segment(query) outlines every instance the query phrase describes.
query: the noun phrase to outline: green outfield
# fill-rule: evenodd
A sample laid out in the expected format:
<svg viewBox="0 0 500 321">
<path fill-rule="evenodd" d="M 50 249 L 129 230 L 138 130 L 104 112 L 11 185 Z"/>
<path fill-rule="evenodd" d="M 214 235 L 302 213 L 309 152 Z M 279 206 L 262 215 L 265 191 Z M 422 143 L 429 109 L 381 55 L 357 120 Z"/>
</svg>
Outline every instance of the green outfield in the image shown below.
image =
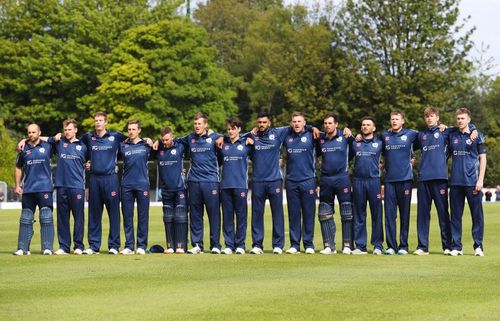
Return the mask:
<svg viewBox="0 0 500 321">
<path fill-rule="evenodd" d="M 266 212 L 266 255 L 230 256 L 205 254 L 196 256 L 152 254 L 144 256 L 114 256 L 103 254 L 92 256 L 40 256 L 39 222 L 36 223 L 31 256 L 16 257 L 11 254 L 16 248 L 19 210 L 0 210 L 0 320 L 439 320 L 500 320 L 500 204 L 485 204 L 485 257 L 474 257 L 470 232 L 470 215 L 467 209 L 464 215 L 464 257 L 447 257 L 441 254 L 437 219 L 433 212 L 431 230 L 431 255 L 426 257 L 400 256 L 291 255 L 270 255 L 270 213 Z M 150 244 L 165 244 L 160 208 L 152 208 L 150 222 Z M 412 207 L 410 245 L 413 250 L 416 243 L 415 207 Z M 320 249 L 321 233 L 316 223 L 316 246 Z M 247 240 L 247 250 L 251 244 L 250 236 Z M 103 230 L 107 236 L 107 226 Z"/>
</svg>

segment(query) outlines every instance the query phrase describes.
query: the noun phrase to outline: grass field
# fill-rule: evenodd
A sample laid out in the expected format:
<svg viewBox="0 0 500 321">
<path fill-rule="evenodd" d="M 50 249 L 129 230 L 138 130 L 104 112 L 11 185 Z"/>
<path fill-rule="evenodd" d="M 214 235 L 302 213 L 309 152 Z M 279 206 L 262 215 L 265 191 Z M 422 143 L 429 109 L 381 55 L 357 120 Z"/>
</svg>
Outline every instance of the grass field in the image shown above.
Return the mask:
<svg viewBox="0 0 500 321">
<path fill-rule="evenodd" d="M 500 320 L 500 204 L 485 204 L 485 257 L 474 257 L 470 232 L 470 215 L 467 209 L 464 215 L 464 257 L 446 257 L 441 254 L 437 219 L 433 212 L 431 227 L 431 255 L 425 257 L 403 256 L 287 255 L 277 256 L 270 254 L 270 214 L 266 211 L 266 255 L 229 256 L 205 254 L 196 256 L 152 254 L 144 256 L 113 256 L 105 254 L 90 256 L 40 256 L 39 224 L 36 222 L 31 256 L 16 257 L 11 254 L 16 248 L 19 210 L 0 210 L 0 320 L 439 320 Z M 150 244 L 165 244 L 160 208 L 152 208 L 150 223 Z M 416 246 L 416 210 L 413 206 L 410 239 L 411 250 Z M 316 245 L 320 248 L 321 234 L 317 223 L 316 228 Z M 251 238 L 247 237 L 247 250 L 251 244 Z"/>
</svg>

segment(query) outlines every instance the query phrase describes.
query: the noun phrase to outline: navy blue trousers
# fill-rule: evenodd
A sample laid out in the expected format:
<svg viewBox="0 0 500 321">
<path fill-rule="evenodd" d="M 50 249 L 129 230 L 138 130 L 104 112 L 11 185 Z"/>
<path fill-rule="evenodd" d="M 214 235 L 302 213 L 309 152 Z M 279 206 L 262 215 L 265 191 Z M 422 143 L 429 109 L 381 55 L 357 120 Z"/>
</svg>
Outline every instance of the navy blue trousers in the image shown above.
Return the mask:
<svg viewBox="0 0 500 321">
<path fill-rule="evenodd" d="M 462 235 L 462 219 L 464 208 L 465 199 L 467 199 L 472 218 L 472 237 L 474 242 L 473 247 L 474 249 L 479 248 L 483 249 L 484 225 L 484 218 L 482 204 L 482 192 L 475 192 L 473 186 L 450 186 L 451 228 L 451 250 L 462 250 L 462 243 L 461 239 Z"/>
<path fill-rule="evenodd" d="M 339 203 L 348 202 L 352 202 L 351 191 L 351 183 L 347 174 L 343 176 L 334 176 L 330 177 L 326 176 L 321 176 L 320 181 L 320 202 L 324 202 L 329 204 L 334 211 L 334 201 L 335 195 Z M 334 224 L 335 227 L 335 221 Z"/>
<path fill-rule="evenodd" d="M 149 186 L 144 186 L 143 188 L 130 190 L 122 189 L 121 193 L 123 222 L 126 241 L 125 242 L 125 247 L 134 250 L 135 241 L 134 224 L 134 205 L 137 201 L 137 248 L 147 249 L 149 225 L 149 211 L 150 203 Z"/>
<path fill-rule="evenodd" d="M 73 234 L 74 249 L 84 250 L 83 238 L 84 232 L 84 215 L 85 193 L 84 189 L 60 187 L 57 188 L 57 231 L 59 247 L 69 254 L 71 246 L 70 216 L 72 212 L 74 221 Z"/>
<path fill-rule="evenodd" d="M 412 183 L 411 179 L 406 181 L 394 182 L 385 182 L 384 206 L 385 218 L 386 239 L 387 247 L 397 251 L 402 249 L 408 251 L 408 241 L 410 217 L 410 212 L 412 188 Z M 397 211 L 399 208 L 400 220 L 399 247 L 396 238 L 396 229 Z"/>
<path fill-rule="evenodd" d="M 289 222 L 290 240 L 291 246 L 300 251 L 300 242 L 302 238 L 304 248 L 314 248 L 314 229 L 316 200 L 316 185 L 315 178 L 314 178 L 299 182 L 286 181 L 286 185 Z"/>
<path fill-rule="evenodd" d="M 35 193 L 23 193 L 21 203 L 22 201 L 22 208 L 30 209 L 34 214 L 35 212 L 37 205 L 40 209 L 44 207 L 53 208 L 53 196 L 52 192 L 37 192 Z"/>
<path fill-rule="evenodd" d="M 92 250 L 98 252 L 100 251 L 102 234 L 102 217 L 105 205 L 108 213 L 109 221 L 108 248 L 113 248 L 118 250 L 120 246 L 120 204 L 119 185 L 118 178 L 116 174 L 102 176 L 94 175 L 90 175 L 89 182 L 89 210 L 88 237 L 89 245 Z"/>
<path fill-rule="evenodd" d="M 237 248 L 241 248 L 245 249 L 245 243 L 247 228 L 247 189 L 238 189 L 235 188 L 231 189 L 221 189 L 221 197 L 223 217 L 223 233 L 226 247 L 234 250 Z M 236 222 L 236 230 L 235 227 L 235 220 Z"/>
<path fill-rule="evenodd" d="M 188 205 L 187 204 L 187 195 L 185 190 L 173 191 L 162 190 L 161 191 L 163 205 L 168 205 L 174 208 L 179 205 L 184 206 Z"/>
<path fill-rule="evenodd" d="M 380 179 L 376 178 L 364 179 L 354 178 L 353 183 L 353 192 L 354 224 L 354 235 L 355 247 L 364 251 L 366 251 L 367 245 L 367 239 L 366 218 L 367 214 L 366 210 L 367 202 L 369 203 L 372 223 L 371 244 L 378 249 L 383 249 L 383 229 L 382 202 L 380 192 Z"/>
<path fill-rule="evenodd" d="M 208 216 L 210 231 L 210 248 L 221 248 L 220 241 L 220 219 L 219 186 L 218 182 L 188 182 L 190 210 L 190 230 L 192 247 L 197 245 L 203 250 L 204 247 L 203 242 L 203 222 L 204 208 L 205 206 Z"/>
<path fill-rule="evenodd" d="M 418 198 L 417 215 L 418 249 L 421 249 L 427 252 L 429 247 L 430 214 L 432 201 L 434 201 L 438 216 L 441 235 L 442 249 L 450 249 L 451 244 L 450 215 L 448 209 L 448 187 L 447 180 L 439 179 L 441 180 L 436 180 L 422 181 L 418 183 L 417 198 Z"/>
<path fill-rule="evenodd" d="M 282 180 L 275 180 L 277 181 L 263 182 L 254 182 L 252 192 L 252 247 L 258 247 L 263 249 L 264 231 L 264 214 L 266 198 L 269 198 L 271 208 L 273 225 L 272 240 L 272 247 L 284 248 L 284 220 L 283 203 Z"/>
</svg>

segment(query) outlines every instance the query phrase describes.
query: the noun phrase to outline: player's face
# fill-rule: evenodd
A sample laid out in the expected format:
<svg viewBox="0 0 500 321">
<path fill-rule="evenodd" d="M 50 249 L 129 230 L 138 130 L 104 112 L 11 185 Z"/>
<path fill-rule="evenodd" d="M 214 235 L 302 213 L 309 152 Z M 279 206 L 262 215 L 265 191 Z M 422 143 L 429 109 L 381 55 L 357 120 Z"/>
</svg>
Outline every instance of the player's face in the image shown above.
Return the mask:
<svg viewBox="0 0 500 321">
<path fill-rule="evenodd" d="M 172 133 L 168 133 L 163 136 L 162 137 L 162 144 L 166 147 L 168 148 L 172 146 L 173 145 L 174 137 Z"/>
<path fill-rule="evenodd" d="M 267 117 L 261 117 L 257 119 L 257 123 L 258 131 L 262 132 L 263 131 L 267 130 L 271 126 L 271 122 L 269 118 Z"/>
<path fill-rule="evenodd" d="M 95 130 L 98 131 L 100 131 L 105 130 L 107 125 L 107 121 L 105 117 L 103 116 L 96 116 L 94 119 L 95 126 Z"/>
<path fill-rule="evenodd" d="M 464 130 L 469 124 L 471 120 L 467 113 L 463 113 L 465 114 L 460 114 L 456 115 L 456 123 L 459 130 Z"/>
<path fill-rule="evenodd" d="M 74 125 L 75 124 L 69 123 L 64 129 L 64 135 L 66 139 L 71 140 L 75 138 L 76 137 L 77 129 Z"/>
<path fill-rule="evenodd" d="M 363 120 L 361 126 L 361 131 L 363 136 L 367 136 L 372 134 L 374 133 L 376 129 L 374 123 L 370 120 Z"/>
<path fill-rule="evenodd" d="M 241 130 L 241 127 L 233 126 L 234 127 L 228 126 L 227 127 L 227 133 L 230 139 L 233 140 L 238 138 Z"/>
<path fill-rule="evenodd" d="M 439 120 L 439 116 L 437 114 L 433 113 L 430 113 L 424 116 L 426 124 L 429 128 L 431 128 L 437 125 Z"/>
<path fill-rule="evenodd" d="M 33 124 L 31 125 L 29 125 L 27 129 L 27 133 L 29 142 L 37 142 L 40 136 L 41 132 L 38 126 Z"/>
<path fill-rule="evenodd" d="M 391 118 L 390 122 L 391 124 L 391 129 L 396 132 L 400 130 L 405 122 L 402 116 L 403 115 L 392 115 Z"/>
<path fill-rule="evenodd" d="M 141 131 L 141 130 L 138 125 L 139 124 L 129 124 L 128 127 L 127 132 L 128 130 L 128 137 L 132 140 L 138 138 Z"/>
<path fill-rule="evenodd" d="M 305 125 L 306 124 L 305 120 L 303 116 L 295 116 L 292 118 L 291 125 L 296 133 L 300 133 L 300 132 L 304 131 Z"/>
<path fill-rule="evenodd" d="M 337 128 L 338 123 L 336 121 L 333 117 L 329 117 L 329 118 L 324 119 L 324 130 L 326 134 L 331 134 L 335 132 Z"/>
<path fill-rule="evenodd" d="M 201 135 L 205 132 L 208 125 L 204 118 L 199 118 L 195 120 L 194 121 L 194 131 L 197 135 Z"/>
</svg>

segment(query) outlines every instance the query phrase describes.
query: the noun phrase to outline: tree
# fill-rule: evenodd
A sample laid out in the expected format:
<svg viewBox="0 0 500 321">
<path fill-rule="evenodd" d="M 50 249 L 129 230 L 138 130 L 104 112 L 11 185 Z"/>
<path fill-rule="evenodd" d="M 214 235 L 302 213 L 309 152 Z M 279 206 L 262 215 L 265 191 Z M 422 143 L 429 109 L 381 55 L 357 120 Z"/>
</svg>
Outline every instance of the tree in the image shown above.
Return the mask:
<svg viewBox="0 0 500 321">
<path fill-rule="evenodd" d="M 2 118 L 0 118 L 0 146 L 2 146 L 2 157 L 0 157 L 0 181 L 4 181 L 10 186 L 14 185 L 14 169 L 16 158 L 16 142 L 10 136 L 8 131 L 5 126 Z"/>
</svg>

